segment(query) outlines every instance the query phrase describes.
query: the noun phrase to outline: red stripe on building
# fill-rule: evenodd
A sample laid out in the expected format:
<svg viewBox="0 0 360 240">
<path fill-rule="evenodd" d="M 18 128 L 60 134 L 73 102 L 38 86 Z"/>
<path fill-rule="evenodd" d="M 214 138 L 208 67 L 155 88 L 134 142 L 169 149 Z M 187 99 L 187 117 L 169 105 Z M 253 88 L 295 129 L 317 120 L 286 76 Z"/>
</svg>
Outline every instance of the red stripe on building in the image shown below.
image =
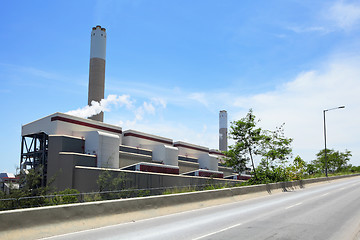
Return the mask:
<svg viewBox="0 0 360 240">
<path fill-rule="evenodd" d="M 168 141 L 161 139 L 151 137 L 138 134 L 134 133 L 124 133 L 124 137 L 131 136 L 140 138 L 148 140 L 162 143 L 172 145 L 173 143 L 172 141 Z"/>
<path fill-rule="evenodd" d="M 226 156 L 224 154 L 220 152 L 211 151 L 208 153 L 217 155 Z"/>
<path fill-rule="evenodd" d="M 174 147 L 182 147 L 195 150 L 204 152 L 209 153 L 209 152 L 210 151 L 199 148 L 185 145 L 178 143 L 179 144 L 174 144 Z"/>
<path fill-rule="evenodd" d="M 175 174 L 179 174 L 179 169 L 177 168 L 172 168 L 156 166 L 146 165 L 140 165 L 140 171 L 151 172 L 160 173 Z"/>
<path fill-rule="evenodd" d="M 102 130 L 119 134 L 122 134 L 122 130 L 115 129 L 98 125 L 97 125 L 90 123 L 80 121 L 63 117 L 57 116 L 51 118 L 51 121 L 61 121 L 65 122 L 79 125 L 83 126 L 97 129 Z"/>
<path fill-rule="evenodd" d="M 199 170 L 198 172 L 199 176 L 204 177 L 208 177 L 219 178 L 223 178 L 224 175 L 221 173 L 214 173 L 206 171 L 203 171 Z"/>
<path fill-rule="evenodd" d="M 237 178 L 237 180 L 247 180 L 251 179 L 251 176 L 242 176 L 238 175 Z"/>
</svg>

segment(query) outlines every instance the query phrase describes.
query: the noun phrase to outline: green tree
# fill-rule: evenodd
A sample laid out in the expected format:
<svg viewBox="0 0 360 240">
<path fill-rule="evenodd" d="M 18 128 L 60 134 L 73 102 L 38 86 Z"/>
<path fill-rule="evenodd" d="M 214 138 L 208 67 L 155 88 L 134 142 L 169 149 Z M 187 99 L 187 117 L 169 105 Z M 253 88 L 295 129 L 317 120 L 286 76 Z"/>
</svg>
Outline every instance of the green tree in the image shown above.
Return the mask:
<svg viewBox="0 0 360 240">
<path fill-rule="evenodd" d="M 18 199 L 18 201 L 14 201 L 10 202 L 6 209 L 19 208 L 41 206 L 46 205 L 46 199 L 43 197 L 36 197 L 39 196 L 43 196 L 47 194 L 50 190 L 50 188 L 45 186 L 46 187 L 41 187 L 42 172 L 42 168 L 41 166 L 35 169 L 30 169 L 25 171 L 21 171 L 17 176 L 19 178 L 19 182 L 20 188 L 18 189 L 14 189 L 10 190 L 10 194 L 2 197 L 7 198 L 11 198 Z"/>
<path fill-rule="evenodd" d="M 47 186 L 41 186 L 42 175 L 43 171 L 41 166 L 35 169 L 23 170 L 18 174 L 20 189 L 11 189 L 8 195 L 0 191 L 0 199 L 14 199 L 12 200 L 4 201 L 0 201 L 0 210 L 33 207 L 61 204 L 78 202 L 78 195 L 79 191 L 74 189 L 66 189 L 62 191 L 58 192 L 54 192 L 54 188 Z M 49 193 L 53 193 L 53 197 L 45 196 L 49 194 Z M 50 182 L 54 181 L 54 177 L 48 181 Z"/>
<path fill-rule="evenodd" d="M 54 197 L 49 200 L 49 205 L 55 205 L 64 204 L 75 203 L 79 202 L 78 196 L 80 192 L 78 190 L 74 189 L 69 189 L 69 188 L 62 191 L 57 192 L 53 193 Z"/>
<path fill-rule="evenodd" d="M 307 174 L 312 175 L 319 171 L 315 164 L 312 162 L 311 163 L 307 163 L 306 166 L 306 170 Z"/>
<path fill-rule="evenodd" d="M 352 157 L 351 151 L 347 150 L 345 150 L 345 152 L 336 151 L 333 149 L 328 149 L 326 150 L 327 156 L 327 161 L 328 171 L 333 172 L 340 172 L 348 168 L 348 163 L 350 160 L 351 155 Z M 312 162 L 319 171 L 325 172 L 325 164 L 326 166 L 325 159 L 325 149 L 323 149 L 316 154 L 316 159 L 312 161 Z"/>
<path fill-rule="evenodd" d="M 292 155 L 292 151 L 291 144 L 293 139 L 285 137 L 284 132 L 284 123 L 274 131 L 264 130 L 256 126 L 259 121 L 257 121 L 252 111 L 252 109 L 250 109 L 246 116 L 237 121 L 231 123 L 230 132 L 230 137 L 236 141 L 235 144 L 229 147 L 229 151 L 225 152 L 227 166 L 232 166 L 235 171 L 240 172 L 245 171 L 247 162 L 251 161 L 254 177 L 253 182 L 261 183 L 272 182 L 280 180 L 282 181 L 289 178 L 289 176 L 286 164 Z M 253 155 L 261 157 L 261 163 L 255 169 Z"/>
<path fill-rule="evenodd" d="M 246 116 L 237 121 L 231 123 L 229 137 L 235 140 L 235 144 L 233 146 L 229 146 L 229 150 L 223 153 L 227 156 L 226 160 L 226 164 L 232 167 L 235 171 L 240 173 L 246 169 L 246 165 L 250 160 L 252 165 L 255 179 L 256 177 L 256 172 L 254 162 L 253 155 L 257 155 L 260 153 L 259 150 L 261 146 L 261 141 L 263 137 L 262 133 L 262 129 L 257 127 L 258 121 L 253 113 L 252 109 L 250 109 Z"/>
<path fill-rule="evenodd" d="M 354 173 L 356 172 L 360 172 L 360 166 L 351 166 L 350 165 L 349 170 Z"/>
<path fill-rule="evenodd" d="M 290 174 L 289 169 L 285 166 L 281 165 L 275 166 L 276 165 L 268 166 L 266 160 L 262 159 L 260 163 L 257 167 L 256 169 L 258 177 L 257 179 L 253 178 L 248 181 L 252 184 L 260 184 L 260 183 L 264 184 L 268 183 L 277 182 L 289 181 L 290 179 Z"/>
<path fill-rule="evenodd" d="M 126 179 L 124 173 L 118 172 L 112 172 L 108 170 L 104 170 L 99 176 L 97 183 L 99 187 L 101 199 L 105 200 L 110 199 L 114 199 L 124 197 L 128 197 L 128 195 L 132 193 L 130 191 L 121 193 L 122 192 L 116 192 L 123 189 L 124 189 L 126 184 Z"/>
<path fill-rule="evenodd" d="M 299 180 L 303 178 L 303 176 L 307 169 L 307 165 L 305 161 L 299 156 L 298 156 L 293 160 L 293 164 L 290 166 L 292 175 L 292 179 L 294 179 Z"/>
<path fill-rule="evenodd" d="M 97 183 L 99 187 L 99 190 L 100 192 L 105 191 L 110 191 L 119 190 L 123 188 L 125 183 L 125 178 L 123 173 L 114 173 L 108 170 L 104 170 L 99 176 Z"/>
<path fill-rule="evenodd" d="M 29 196 L 36 196 L 45 195 L 53 190 L 53 189 L 48 186 L 41 186 L 42 176 L 43 171 L 42 166 L 39 166 L 38 168 L 21 171 L 19 175 L 18 176 L 19 178 L 20 190 L 24 195 Z"/>
<path fill-rule="evenodd" d="M 284 130 L 284 123 L 279 127 L 277 127 L 275 131 L 271 131 L 267 130 L 264 131 L 263 136 L 260 142 L 261 142 L 260 154 L 265 162 L 267 167 L 272 166 L 285 165 L 290 157 L 292 156 L 292 151 L 291 144 L 293 139 L 285 137 Z"/>
</svg>

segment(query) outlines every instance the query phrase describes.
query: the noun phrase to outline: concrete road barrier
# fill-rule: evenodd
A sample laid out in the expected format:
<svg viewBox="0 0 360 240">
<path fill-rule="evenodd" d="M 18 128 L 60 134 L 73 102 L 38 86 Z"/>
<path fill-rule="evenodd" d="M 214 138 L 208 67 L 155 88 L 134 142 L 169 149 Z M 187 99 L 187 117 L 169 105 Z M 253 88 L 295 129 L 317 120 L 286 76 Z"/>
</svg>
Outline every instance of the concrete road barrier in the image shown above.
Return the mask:
<svg viewBox="0 0 360 240">
<path fill-rule="evenodd" d="M 256 196 L 266 195 L 277 192 L 288 191 L 298 188 L 302 188 L 310 184 L 328 181 L 348 177 L 359 176 L 360 174 L 353 175 L 301 180 L 300 181 L 286 182 L 232 188 L 175 194 L 135 198 L 72 204 L 34 208 L 13 210 L 0 212 L 0 239 L 34 239 L 100 227 L 148 218 L 210 206 L 238 201 L 244 199 Z"/>
</svg>

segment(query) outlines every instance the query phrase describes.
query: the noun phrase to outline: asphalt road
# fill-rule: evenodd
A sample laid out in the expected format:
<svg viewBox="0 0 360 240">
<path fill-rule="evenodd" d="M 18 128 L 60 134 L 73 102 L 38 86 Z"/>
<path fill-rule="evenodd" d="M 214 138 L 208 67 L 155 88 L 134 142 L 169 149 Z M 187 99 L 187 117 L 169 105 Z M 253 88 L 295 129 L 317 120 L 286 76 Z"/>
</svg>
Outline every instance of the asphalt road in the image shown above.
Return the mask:
<svg viewBox="0 0 360 240">
<path fill-rule="evenodd" d="M 180 213 L 149 219 L 74 233 L 48 238 L 54 240 L 67 239 L 184 239 L 308 239 L 324 240 L 332 239 L 360 239 L 360 177 L 353 177 L 298 190 L 280 193 L 239 202 Z"/>
</svg>

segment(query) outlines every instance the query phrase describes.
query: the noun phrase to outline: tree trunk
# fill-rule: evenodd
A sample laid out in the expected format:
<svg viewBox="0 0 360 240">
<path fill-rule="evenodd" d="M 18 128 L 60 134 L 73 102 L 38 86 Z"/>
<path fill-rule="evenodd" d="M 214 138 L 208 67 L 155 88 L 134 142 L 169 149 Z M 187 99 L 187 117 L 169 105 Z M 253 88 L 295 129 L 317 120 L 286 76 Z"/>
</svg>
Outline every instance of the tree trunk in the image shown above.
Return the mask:
<svg viewBox="0 0 360 240">
<path fill-rule="evenodd" d="M 256 172 L 253 159 L 252 154 L 251 148 L 249 146 L 249 152 L 252 164 L 254 175 L 255 179 L 257 179 L 256 174 Z"/>
</svg>

